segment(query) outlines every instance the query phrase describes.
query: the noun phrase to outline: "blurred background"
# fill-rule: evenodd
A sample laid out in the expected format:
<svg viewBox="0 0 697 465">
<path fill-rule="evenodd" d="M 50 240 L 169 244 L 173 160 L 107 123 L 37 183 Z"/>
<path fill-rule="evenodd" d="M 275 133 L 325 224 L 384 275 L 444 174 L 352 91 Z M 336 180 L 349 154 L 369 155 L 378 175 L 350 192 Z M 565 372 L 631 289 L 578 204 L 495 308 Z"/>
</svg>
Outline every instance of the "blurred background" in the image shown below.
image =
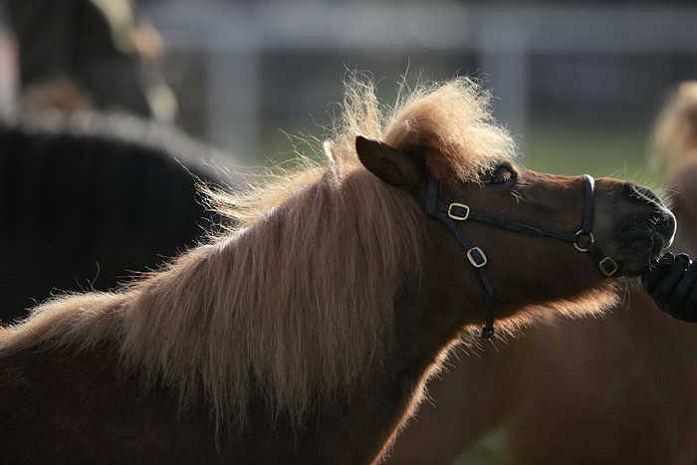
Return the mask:
<svg viewBox="0 0 697 465">
<path fill-rule="evenodd" d="M 632 2 L 532 3 L 522 2 L 394 1 L 358 2 L 346 1 L 64 0 L 59 1 L 5 0 L 0 39 L 0 111 L 20 111 L 22 94 L 58 76 L 70 78 L 96 107 L 117 107 L 170 122 L 191 135 L 234 155 L 238 161 L 255 165 L 292 155 L 286 133 L 322 136 L 321 125 L 326 125 L 342 96 L 342 80 L 348 68 L 369 71 L 378 83 L 381 96 L 389 102 L 394 96 L 395 84 L 405 72 L 410 80 L 442 80 L 458 75 L 476 75 L 495 96 L 495 115 L 516 135 L 527 166 L 557 173 L 586 172 L 655 181 L 645 168 L 646 138 L 657 111 L 670 87 L 697 74 L 697 9 L 686 2 Z"/>
<path fill-rule="evenodd" d="M 610 175 L 652 185 L 660 183 L 661 175 L 646 166 L 651 127 L 668 94 L 681 81 L 697 78 L 697 7 L 688 2 L 633 1 L 537 2 L 384 1 L 292 0 L 275 1 L 229 0 L 1 0 L 0 5 L 0 117 L 10 121 L 34 120 L 55 112 L 70 115 L 84 112 L 133 115 L 137 121 L 174 128 L 218 151 L 192 149 L 193 156 L 226 168 L 232 176 L 237 168 L 275 164 L 293 157 L 293 145 L 287 134 L 322 137 L 342 97 L 342 80 L 350 69 L 371 72 L 383 103 L 395 99 L 396 83 L 406 74 L 408 82 L 445 80 L 462 74 L 477 77 L 494 96 L 494 114 L 516 137 L 524 166 L 558 174 Z M 29 289 L 17 299 L 19 309 L 42 300 L 55 290 L 90 287 L 110 288 L 116 279 L 109 278 L 106 251 L 80 258 L 85 267 L 66 272 L 77 255 L 88 253 L 78 247 L 60 259 L 63 282 L 53 272 L 42 277 L 45 289 Z M 34 227 L 17 209 L 5 208 L 5 204 L 32 206 L 18 195 L 9 163 L 0 160 L 0 227 L 3 233 L 3 257 L 13 250 L 38 247 L 36 237 L 22 235 Z M 66 247 L 53 236 L 41 240 L 46 246 L 33 262 L 24 255 L 0 271 L 5 294 L 18 286 L 9 275 L 41 274 L 43 264 L 58 260 L 49 254 Z M 202 231 L 191 227 L 164 251 L 153 245 L 136 252 L 149 258 L 114 264 L 110 272 L 118 278 L 174 255 Z M 137 229 L 155 231 L 165 223 L 146 223 L 154 217 L 144 210 L 138 221 L 109 227 L 121 242 L 108 244 L 110 255 L 137 256 L 133 242 Z M 491 463 L 501 440 L 494 432 L 461 457 L 460 464 Z M 173 183 L 160 189 L 161 173 L 152 169 L 141 180 L 153 198 L 170 201 Z M 142 172 L 144 166 L 135 161 L 118 172 L 112 168 L 100 171 L 102 178 L 129 183 Z M 48 223 L 45 206 L 53 191 L 48 192 L 31 218 L 52 231 L 64 218 L 58 214 Z M 126 190 L 134 190 L 135 203 L 147 198 L 133 187 L 120 185 L 99 195 L 120 203 Z M 200 177 L 219 181 L 217 173 L 195 170 L 190 156 L 188 168 Z M 60 164 L 69 171 L 73 162 L 68 156 Z M 38 188 L 22 191 L 29 196 L 38 195 Z M 161 246 L 160 233 L 149 239 Z M 191 225 L 202 214 L 192 213 Z M 104 153 L 92 146 L 97 157 Z"/>
</svg>

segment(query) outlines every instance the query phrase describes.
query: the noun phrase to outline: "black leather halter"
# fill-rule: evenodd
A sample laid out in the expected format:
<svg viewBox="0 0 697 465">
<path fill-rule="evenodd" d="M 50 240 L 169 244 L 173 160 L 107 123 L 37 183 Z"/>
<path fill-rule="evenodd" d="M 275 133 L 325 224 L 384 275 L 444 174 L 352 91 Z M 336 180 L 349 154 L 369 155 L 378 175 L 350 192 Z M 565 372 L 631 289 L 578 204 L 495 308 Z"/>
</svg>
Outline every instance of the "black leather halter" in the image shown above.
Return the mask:
<svg viewBox="0 0 697 465">
<path fill-rule="evenodd" d="M 593 233 L 595 180 L 589 175 L 584 175 L 584 210 L 580 228 L 570 232 L 544 228 L 473 210 L 465 203 L 442 201 L 438 200 L 438 181 L 430 175 L 425 196 L 417 198 L 427 214 L 443 222 L 455 235 L 464 250 L 467 259 L 479 275 L 485 295 L 486 311 L 486 323 L 479 336 L 488 340 L 494 333 L 494 319 L 495 295 L 493 286 L 486 271 L 488 260 L 483 250 L 472 243 L 457 224 L 458 222 L 477 221 L 488 223 L 500 228 L 535 236 L 553 237 L 571 243 L 577 251 L 589 254 L 598 264 L 599 270 L 603 275 L 608 277 L 617 273 L 619 266 L 614 259 L 602 253 L 597 245 Z"/>
</svg>

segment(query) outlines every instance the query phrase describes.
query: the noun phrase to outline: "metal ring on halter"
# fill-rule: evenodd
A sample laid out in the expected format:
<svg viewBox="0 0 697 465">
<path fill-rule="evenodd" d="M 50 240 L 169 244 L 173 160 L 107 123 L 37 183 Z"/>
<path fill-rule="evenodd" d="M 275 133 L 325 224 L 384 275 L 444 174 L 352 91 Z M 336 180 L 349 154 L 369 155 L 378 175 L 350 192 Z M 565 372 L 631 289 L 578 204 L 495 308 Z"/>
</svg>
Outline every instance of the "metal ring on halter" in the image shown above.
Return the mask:
<svg viewBox="0 0 697 465">
<path fill-rule="evenodd" d="M 481 268 L 485 266 L 488 262 L 487 256 L 481 248 L 477 247 L 473 247 L 467 250 L 466 255 L 469 261 L 474 268 Z"/>
<path fill-rule="evenodd" d="M 575 233 L 574 237 L 575 239 L 573 245 L 576 250 L 580 252 L 588 252 L 590 246 L 594 244 L 595 240 L 594 236 L 592 232 L 584 231 L 585 230 L 580 230 Z M 589 241 L 586 247 L 581 247 L 579 244 L 579 239 L 584 236 L 581 235 L 586 235 Z"/>
<path fill-rule="evenodd" d="M 464 221 L 468 219 L 470 212 L 470 207 L 465 204 L 454 202 L 449 204 L 447 213 L 450 218 L 457 221 Z M 459 215 L 453 212 L 453 207 L 463 209 L 465 214 Z"/>
<path fill-rule="evenodd" d="M 616 261 L 612 258 L 606 255 L 598 264 L 599 268 L 602 274 L 607 277 L 611 277 L 619 270 L 619 266 Z"/>
</svg>

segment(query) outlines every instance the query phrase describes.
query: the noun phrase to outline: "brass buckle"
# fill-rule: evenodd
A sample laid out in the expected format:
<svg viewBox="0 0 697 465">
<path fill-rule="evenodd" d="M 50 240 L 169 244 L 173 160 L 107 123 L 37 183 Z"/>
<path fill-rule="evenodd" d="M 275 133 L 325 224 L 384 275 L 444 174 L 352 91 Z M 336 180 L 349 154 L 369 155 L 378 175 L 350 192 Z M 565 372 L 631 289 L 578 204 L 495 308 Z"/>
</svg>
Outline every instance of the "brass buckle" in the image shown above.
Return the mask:
<svg viewBox="0 0 697 465">
<path fill-rule="evenodd" d="M 487 256 L 481 248 L 477 247 L 473 247 L 467 250 L 466 255 L 469 261 L 474 268 L 481 268 L 485 266 L 488 262 Z M 473 253 L 477 253 L 481 259 L 477 260 L 473 254 Z"/>
<path fill-rule="evenodd" d="M 574 248 L 578 251 L 583 253 L 587 252 L 592 244 L 594 244 L 595 240 L 594 236 L 592 232 L 587 232 L 580 230 L 574 234 L 575 240 L 573 243 Z M 583 235 L 587 235 L 589 239 L 588 245 L 584 248 L 579 245 L 579 240 Z"/>
<path fill-rule="evenodd" d="M 448 217 L 454 220 L 459 221 L 464 221 L 468 219 L 470 212 L 470 207 L 465 204 L 453 202 L 449 205 L 448 210 Z M 452 212 L 453 207 L 461 208 L 465 210 L 464 216 L 458 215 Z"/>
<path fill-rule="evenodd" d="M 598 265 L 601 272 L 604 276 L 609 277 L 613 276 L 619 269 L 619 265 L 617 263 L 613 258 L 609 257 L 605 257 L 600 261 Z"/>
</svg>

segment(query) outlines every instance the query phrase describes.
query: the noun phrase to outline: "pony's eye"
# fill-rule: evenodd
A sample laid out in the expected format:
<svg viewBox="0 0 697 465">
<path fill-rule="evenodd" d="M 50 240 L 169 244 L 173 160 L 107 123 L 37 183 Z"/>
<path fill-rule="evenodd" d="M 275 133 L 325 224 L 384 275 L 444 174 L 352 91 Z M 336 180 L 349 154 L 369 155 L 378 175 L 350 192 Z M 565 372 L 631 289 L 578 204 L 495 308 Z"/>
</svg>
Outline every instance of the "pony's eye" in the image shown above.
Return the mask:
<svg viewBox="0 0 697 465">
<path fill-rule="evenodd" d="M 504 163 L 495 168 L 490 177 L 490 183 L 496 185 L 504 185 L 512 183 L 516 177 L 516 173 L 510 164 Z"/>
</svg>

